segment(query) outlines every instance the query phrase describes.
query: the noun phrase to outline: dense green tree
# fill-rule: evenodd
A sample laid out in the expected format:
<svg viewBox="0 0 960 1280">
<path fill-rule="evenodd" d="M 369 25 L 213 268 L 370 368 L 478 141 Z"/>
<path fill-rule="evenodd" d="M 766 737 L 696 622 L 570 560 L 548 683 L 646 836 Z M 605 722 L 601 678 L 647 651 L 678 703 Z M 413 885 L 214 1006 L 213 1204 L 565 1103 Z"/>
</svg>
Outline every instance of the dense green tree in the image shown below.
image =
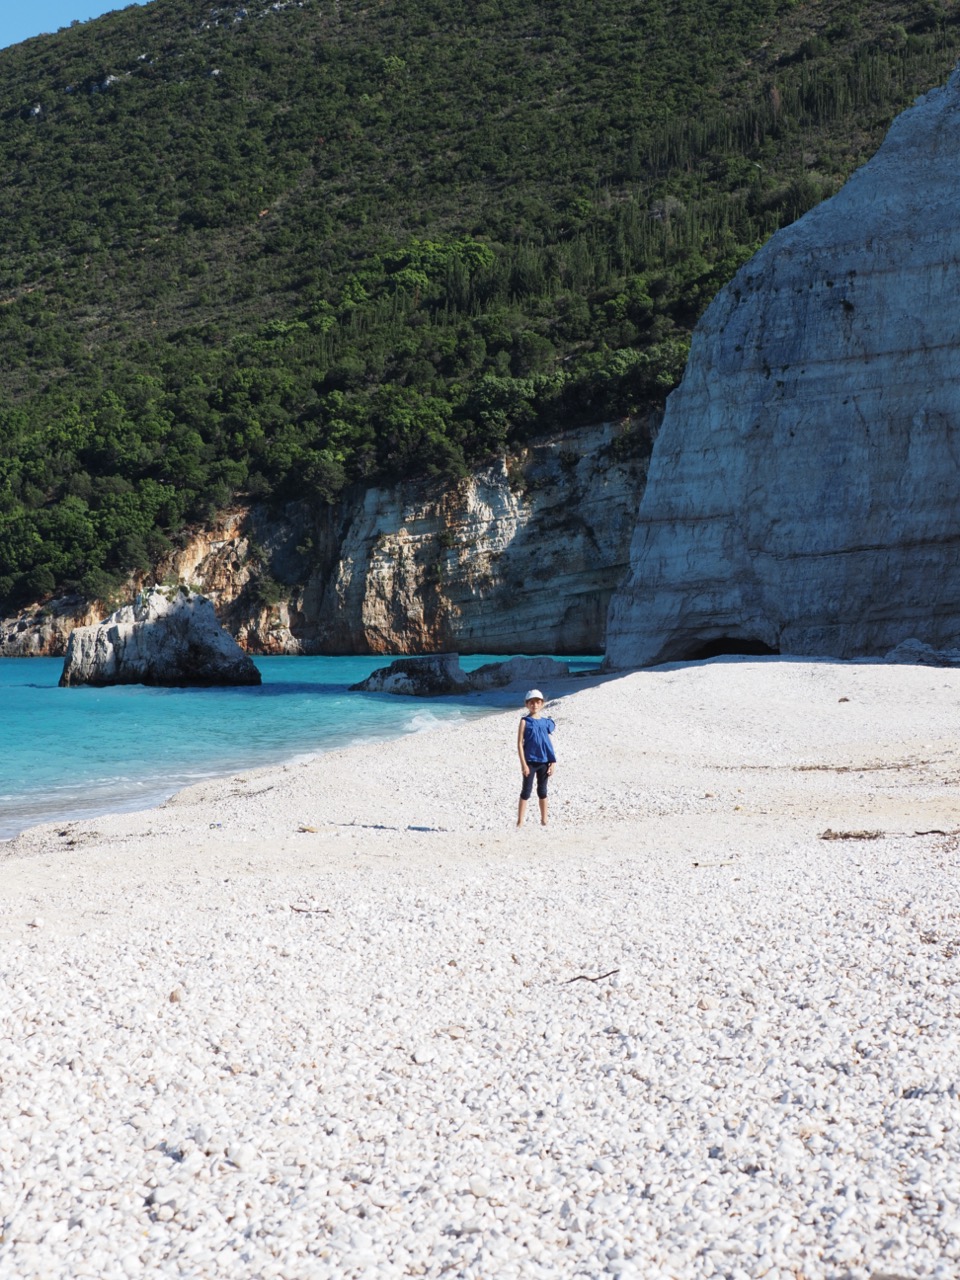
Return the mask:
<svg viewBox="0 0 960 1280">
<path fill-rule="evenodd" d="M 462 475 L 469 466 L 551 427 L 635 412 L 660 403 L 681 374 L 691 329 L 711 298 L 767 236 L 831 193 L 876 146 L 894 113 L 947 75 L 960 50 L 956 9 L 924 0 L 385 0 L 381 3 L 247 0 L 237 9 L 194 0 L 155 0 L 0 52 L 0 345 L 0 608 L 71 585 L 90 594 L 110 593 L 129 569 L 147 570 L 186 526 L 236 498 L 334 500 L 347 486 L 416 474 Z"/>
</svg>

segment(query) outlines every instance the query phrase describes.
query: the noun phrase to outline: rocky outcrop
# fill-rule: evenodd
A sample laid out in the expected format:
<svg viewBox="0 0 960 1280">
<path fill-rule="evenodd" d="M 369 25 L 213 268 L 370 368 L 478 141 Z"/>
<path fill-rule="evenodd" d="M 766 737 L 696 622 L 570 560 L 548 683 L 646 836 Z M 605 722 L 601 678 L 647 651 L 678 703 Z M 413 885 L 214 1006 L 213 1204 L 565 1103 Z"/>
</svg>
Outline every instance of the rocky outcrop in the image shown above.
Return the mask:
<svg viewBox="0 0 960 1280">
<path fill-rule="evenodd" d="M 960 667 L 960 649 L 936 650 L 914 638 L 909 638 L 885 655 L 885 662 L 938 667 Z"/>
<path fill-rule="evenodd" d="M 953 648 L 960 633 L 960 506 L 957 501 L 960 419 L 960 80 L 955 74 L 948 86 L 928 94 L 896 120 L 878 154 L 832 198 L 772 238 L 713 302 L 697 329 L 682 386 L 669 399 L 637 521 L 628 580 L 613 601 L 608 625 L 608 665 L 621 668 L 730 650 L 833 656 L 882 655 L 909 636 L 938 648 Z"/>
<path fill-rule="evenodd" d="M 460 652 L 569 653 L 602 651 L 608 601 L 626 569 L 631 532 L 647 466 L 654 423 L 612 424 L 534 444 L 517 457 L 503 458 L 453 487 L 431 483 L 368 490 L 359 503 L 344 511 L 335 529 L 321 513 L 312 531 L 312 563 L 287 609 L 288 628 L 305 652 Z M 270 562 L 281 564 L 275 539 Z"/>
<path fill-rule="evenodd" d="M 408 696 L 428 697 L 466 692 L 466 674 L 460 666 L 459 656 L 455 654 L 437 654 L 396 660 L 386 667 L 377 669 L 364 680 L 348 687 L 351 692 L 380 692 Z"/>
<path fill-rule="evenodd" d="M 157 567 L 156 580 L 184 584 L 212 599 L 221 622 L 247 651 L 261 654 L 407 652 L 601 652 L 610 597 L 627 569 L 630 541 L 658 417 L 612 423 L 542 439 L 453 485 L 436 480 L 347 492 L 336 504 L 290 503 L 282 513 L 259 506 L 229 510 L 210 528 L 198 530 Z M 42 650 L 34 646 L 38 606 L 0 624 L 0 636 L 14 637 L 3 654 L 62 653 L 69 627 Z M 134 581 L 131 594 L 146 584 Z"/>
<path fill-rule="evenodd" d="M 568 664 L 541 657 L 519 657 L 499 662 L 486 664 L 469 673 L 464 671 L 457 654 L 439 654 L 398 659 L 387 667 L 378 669 L 364 680 L 350 687 L 351 691 L 376 692 L 425 697 L 478 692 L 521 684 L 547 683 L 570 675 Z"/>
<path fill-rule="evenodd" d="M 226 511 L 208 528 L 194 530 L 177 549 L 168 554 L 148 580 L 142 575 L 131 575 L 124 596 L 130 600 L 157 581 L 191 586 L 212 600 L 218 612 L 240 599 L 249 598 L 250 588 L 256 581 L 261 568 L 257 549 L 248 533 L 252 512 L 244 507 Z M 73 629 L 99 624 L 112 612 L 112 605 L 88 601 L 74 594 L 42 602 L 33 602 L 8 618 L 0 618 L 0 657 L 63 657 Z M 285 652 L 284 643 L 270 644 L 269 621 L 264 628 L 265 643 L 255 647 L 260 652 Z M 292 641 L 289 652 L 299 652 L 298 646 Z"/>
<path fill-rule="evenodd" d="M 70 634 L 77 627 L 91 625 L 99 621 L 103 614 L 96 607 L 78 596 L 63 596 L 43 604 L 37 603 L 14 617 L 0 620 L 0 657 L 63 657 Z"/>
<path fill-rule="evenodd" d="M 281 514 L 258 507 L 229 513 L 218 527 L 200 533 L 161 567 L 165 577 L 184 581 L 213 599 L 222 623 L 252 653 L 601 652 L 603 647 L 606 613 L 614 589 L 626 571 L 636 508 L 642 493 L 656 419 L 606 424 L 541 440 L 453 485 L 436 480 L 351 492 L 335 505 L 292 503 Z"/>
<path fill-rule="evenodd" d="M 207 529 L 198 529 L 157 567 L 156 581 L 184 584 L 212 599 L 221 622 L 248 652 L 262 654 L 408 652 L 601 652 L 610 597 L 628 568 L 630 541 L 658 418 L 609 423 L 540 440 L 453 485 L 435 479 L 348 492 L 335 504 L 290 503 L 282 512 L 260 506 L 233 508 Z M 48 627 L 47 607 L 36 606 L 0 623 L 0 652 L 6 655 L 62 654 L 72 626 L 100 620 L 106 611 L 73 620 L 65 616 L 59 632 Z M 149 584 L 132 580 L 130 594 Z"/>
<path fill-rule="evenodd" d="M 157 589 L 141 595 L 134 605 L 123 607 L 100 625 L 78 628 L 70 635 L 60 686 L 134 684 L 174 686 L 250 685 L 260 684 L 261 676 L 253 662 L 219 624 L 211 601 L 182 589 L 168 593 Z"/>
<path fill-rule="evenodd" d="M 551 682 L 568 677 L 570 673 L 570 664 L 546 657 L 529 657 L 519 656 L 504 661 L 488 663 L 467 674 L 468 687 L 473 691 L 483 691 L 521 685 L 526 686 L 541 685 L 548 686 Z"/>
</svg>

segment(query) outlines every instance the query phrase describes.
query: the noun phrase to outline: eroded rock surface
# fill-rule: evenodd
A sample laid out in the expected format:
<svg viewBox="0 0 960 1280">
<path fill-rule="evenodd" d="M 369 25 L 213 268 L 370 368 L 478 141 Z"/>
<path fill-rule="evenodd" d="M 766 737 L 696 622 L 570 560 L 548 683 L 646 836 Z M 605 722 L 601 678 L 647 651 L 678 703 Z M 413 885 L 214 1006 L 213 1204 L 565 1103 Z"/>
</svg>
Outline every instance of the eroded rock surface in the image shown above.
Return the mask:
<svg viewBox="0 0 960 1280">
<path fill-rule="evenodd" d="M 452 485 L 436 479 L 350 492 L 334 504 L 293 502 L 281 514 L 261 508 L 233 512 L 216 528 L 196 535 L 161 568 L 210 596 L 223 623 L 247 651 L 266 653 L 602 652 L 609 600 L 628 568 L 630 543 L 657 418 L 609 423 L 540 440 Z M 266 573 L 272 580 L 276 603 L 265 604 L 260 586 Z"/>
<path fill-rule="evenodd" d="M 960 667 L 960 649 L 936 650 L 913 637 L 902 642 L 884 656 L 886 662 L 939 667 Z"/>
<path fill-rule="evenodd" d="M 63 657 L 71 632 L 79 626 L 93 625 L 103 617 L 96 607 L 78 596 L 63 596 L 42 604 L 36 604 L 13 617 L 0 619 L 0 657 Z"/>
<path fill-rule="evenodd" d="M 461 667 L 458 655 L 448 653 L 397 659 L 386 667 L 378 669 L 361 681 L 349 687 L 352 692 L 382 692 L 406 696 L 431 697 L 465 692 L 467 688 L 466 674 Z"/>
<path fill-rule="evenodd" d="M 457 654 L 439 654 L 397 659 L 387 667 L 376 670 L 368 678 L 350 687 L 351 691 L 380 692 L 411 696 L 439 696 L 491 690 L 517 684 L 545 683 L 569 676 L 569 665 L 550 658 L 540 657 L 517 657 L 499 662 L 485 664 L 471 672 L 463 671 Z"/>
<path fill-rule="evenodd" d="M 960 198 L 960 79 L 956 73 L 947 86 L 926 95 L 895 121 L 878 153 L 833 197 L 772 238 L 717 297 L 698 326 L 683 383 L 670 399 L 654 450 L 631 551 L 631 573 L 612 603 L 608 624 L 607 665 L 624 668 L 728 650 L 833 656 L 882 655 L 910 636 L 941 650 L 955 647 L 960 631 Z"/>
<path fill-rule="evenodd" d="M 324 554 L 322 531 L 315 539 L 314 559 L 304 586 L 290 604 L 290 627 L 307 652 L 428 652 L 596 653 L 602 651 L 608 604 L 627 568 L 631 534 L 646 472 L 651 426 L 612 424 L 538 443 L 515 458 L 503 458 L 450 488 L 431 484 L 370 490 L 339 527 L 336 546 Z"/>
<path fill-rule="evenodd" d="M 74 629 L 69 639 L 60 686 L 134 684 L 177 686 L 256 685 L 262 683 L 258 668 L 218 622 L 211 601 L 181 589 L 170 593 L 155 589 L 140 596 L 135 604 L 121 608 L 101 624 Z"/>
<path fill-rule="evenodd" d="M 223 511 L 217 522 L 196 531 L 157 567 L 157 580 L 180 581 L 213 600 L 220 621 L 248 652 L 266 654 L 432 652 L 601 653 L 609 601 L 628 568 L 630 543 L 659 414 L 647 419 L 611 422 L 539 440 L 453 484 L 437 479 L 345 492 L 336 503 L 291 502 L 282 512 L 260 506 Z M 43 612 L 38 604 L 0 623 L 0 645 L 4 654 L 62 654 L 70 624 L 55 635 L 37 634 Z M 146 584 L 133 579 L 130 594 Z"/>
</svg>

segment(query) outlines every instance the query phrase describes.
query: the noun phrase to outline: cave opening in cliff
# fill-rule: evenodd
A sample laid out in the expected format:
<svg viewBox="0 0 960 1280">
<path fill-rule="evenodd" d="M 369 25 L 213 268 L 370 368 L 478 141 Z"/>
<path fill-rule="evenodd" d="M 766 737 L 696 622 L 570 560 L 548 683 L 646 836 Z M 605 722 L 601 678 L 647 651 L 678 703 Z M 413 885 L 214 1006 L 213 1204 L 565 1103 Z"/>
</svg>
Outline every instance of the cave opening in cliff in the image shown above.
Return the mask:
<svg viewBox="0 0 960 1280">
<path fill-rule="evenodd" d="M 724 636 L 707 641 L 685 655 L 681 661 L 701 661 L 720 656 L 778 656 L 780 651 L 757 639 Z"/>
</svg>

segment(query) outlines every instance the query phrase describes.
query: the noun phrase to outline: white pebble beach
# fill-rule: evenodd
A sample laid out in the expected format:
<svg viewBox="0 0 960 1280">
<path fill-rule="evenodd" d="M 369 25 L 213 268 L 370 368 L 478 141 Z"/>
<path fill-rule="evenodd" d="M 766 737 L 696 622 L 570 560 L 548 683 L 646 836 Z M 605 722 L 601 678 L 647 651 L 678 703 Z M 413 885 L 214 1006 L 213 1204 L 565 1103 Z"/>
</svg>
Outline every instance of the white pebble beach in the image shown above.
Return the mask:
<svg viewBox="0 0 960 1280">
<path fill-rule="evenodd" d="M 141 1277 L 279 1280 L 557 1277 L 953 1280 L 960 1272 L 960 757 L 957 736 L 960 670 L 889 664 L 729 659 L 569 683 L 545 690 L 559 758 L 546 830 L 533 803 L 517 831 L 516 710 L 195 786 L 155 809 L 35 828 L 0 847 L 0 1276 L 28 1280 Z"/>
</svg>

